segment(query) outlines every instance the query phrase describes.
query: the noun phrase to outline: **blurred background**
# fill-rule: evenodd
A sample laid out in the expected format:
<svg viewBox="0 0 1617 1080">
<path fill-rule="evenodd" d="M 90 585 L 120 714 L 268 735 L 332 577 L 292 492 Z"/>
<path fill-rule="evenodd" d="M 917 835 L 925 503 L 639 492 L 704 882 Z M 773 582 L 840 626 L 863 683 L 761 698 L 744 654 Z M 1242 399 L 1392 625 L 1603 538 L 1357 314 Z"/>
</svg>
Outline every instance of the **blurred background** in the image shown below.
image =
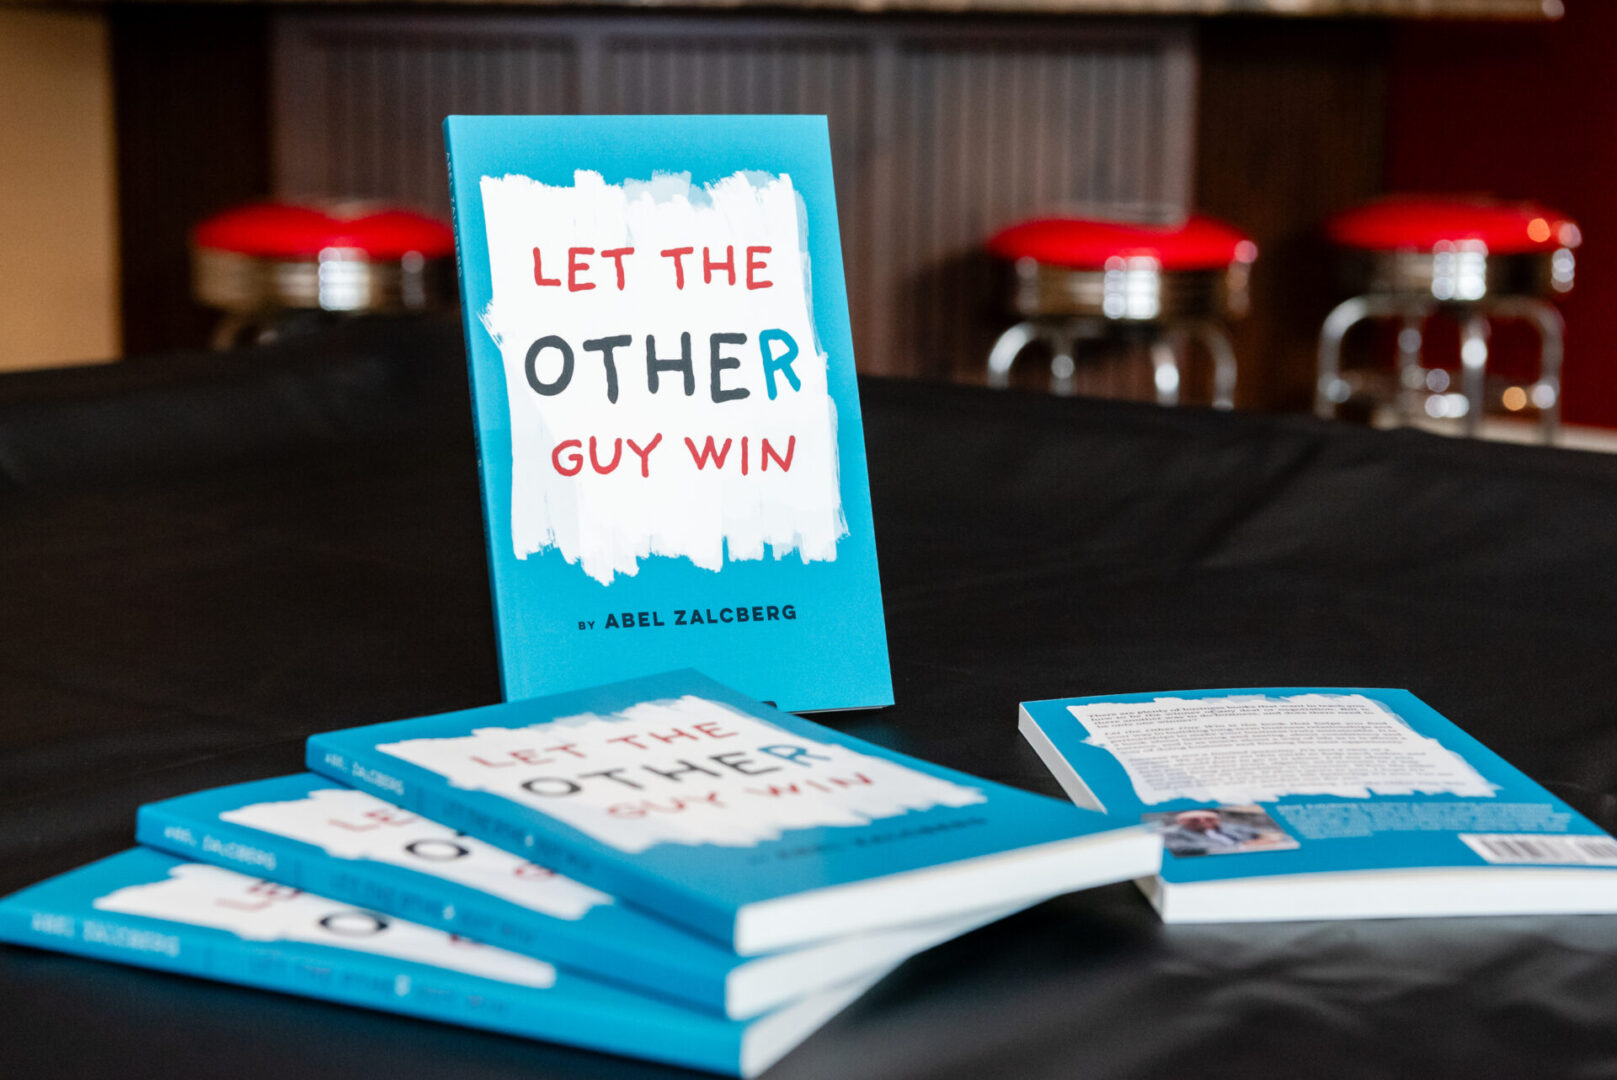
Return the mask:
<svg viewBox="0 0 1617 1080">
<path fill-rule="evenodd" d="M 1230 321 L 1240 408 L 1279 411 L 1314 408 L 1321 321 L 1351 291 L 1323 227 L 1330 215 L 1395 191 L 1538 200 L 1576 221 L 1586 242 L 1577 250 L 1577 288 L 1553 298 L 1566 320 L 1563 418 L 1574 427 L 1617 428 L 1617 375 L 1604 352 L 1617 334 L 1617 205 L 1606 192 L 1617 171 L 1617 92 L 1604 55 L 1617 36 L 1617 3 L 1598 0 L 1229 0 L 829 0 L 690 4 L 207 2 L 8 5 L 0 17 L 0 369 L 125 359 L 207 345 L 220 316 L 194 299 L 192 229 L 221 211 L 263 199 L 369 199 L 448 216 L 440 121 L 446 113 L 825 112 L 829 117 L 859 369 L 875 375 L 984 381 L 990 348 L 1011 322 L 1006 265 L 984 247 L 1004 227 L 1054 213 L 1171 226 L 1195 210 L 1214 215 L 1257 244 L 1245 316 Z M 1531 378 L 1539 344 L 1530 327 L 1504 321 L 1492 333 L 1490 370 Z M 1458 368 L 1460 323 L 1435 320 L 1423 344 L 1428 368 Z M 1392 330 L 1370 327 L 1350 342 L 1357 362 L 1392 369 Z M 1045 389 L 1050 367 L 1039 356 L 1018 368 L 1019 382 Z M 1152 390 L 1124 381 L 1109 392 L 1149 398 Z"/>
</svg>

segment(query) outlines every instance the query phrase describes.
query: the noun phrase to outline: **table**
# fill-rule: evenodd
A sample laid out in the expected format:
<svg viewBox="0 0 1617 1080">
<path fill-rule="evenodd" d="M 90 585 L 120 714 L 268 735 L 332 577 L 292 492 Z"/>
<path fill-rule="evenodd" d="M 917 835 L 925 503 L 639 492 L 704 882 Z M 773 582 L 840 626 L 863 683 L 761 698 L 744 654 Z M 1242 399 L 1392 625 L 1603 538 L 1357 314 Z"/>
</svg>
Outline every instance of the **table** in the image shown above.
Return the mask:
<svg viewBox="0 0 1617 1080">
<path fill-rule="evenodd" d="M 898 706 L 827 719 L 867 739 L 1037 791 L 1059 791 L 1015 732 L 1015 703 L 1035 697 L 1244 685 L 1407 686 L 1608 830 L 1617 819 L 1617 459 L 1335 427 L 1308 418 L 1234 415 L 1000 393 L 950 385 L 865 380 L 862 395 Z M 458 324 L 370 322 L 248 353 L 174 356 L 0 379 L 0 892 L 127 846 L 137 804 L 206 787 L 298 770 L 307 733 L 495 701 L 498 689 Z M 984 1077 L 1617 1077 L 1617 917 L 1561 917 L 1163 928 L 1132 887 L 1115 886 L 1055 900 L 912 961 L 775 1068 L 774 1080 Z M 15 948 L 0 948 L 0 1077 L 664 1078 L 675 1071 L 553 1046 Z"/>
</svg>

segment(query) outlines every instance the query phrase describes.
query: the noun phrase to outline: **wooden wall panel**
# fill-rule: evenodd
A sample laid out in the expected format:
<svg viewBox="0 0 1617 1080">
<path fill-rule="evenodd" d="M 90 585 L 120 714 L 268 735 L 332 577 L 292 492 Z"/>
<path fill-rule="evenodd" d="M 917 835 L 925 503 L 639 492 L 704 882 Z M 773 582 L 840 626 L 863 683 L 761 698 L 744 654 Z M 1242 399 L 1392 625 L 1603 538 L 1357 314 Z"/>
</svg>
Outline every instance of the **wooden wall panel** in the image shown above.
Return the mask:
<svg viewBox="0 0 1617 1080">
<path fill-rule="evenodd" d="M 438 121 L 448 112 L 823 112 L 829 116 L 856 346 L 862 370 L 891 374 L 970 375 L 980 371 L 1000 315 L 996 273 L 976 251 L 985 233 L 1023 215 L 1062 204 L 1118 214 L 1170 215 L 1184 211 L 1191 193 L 1194 73 L 1189 29 L 1174 22 L 1109 23 L 950 19 L 494 14 L 409 17 L 299 13 L 276 16 L 274 115 L 275 188 L 282 193 L 400 197 L 443 212 L 447 207 Z"/>
<path fill-rule="evenodd" d="M 223 208 L 266 195 L 269 188 L 268 79 L 267 19 L 261 8 L 119 4 L 107 9 L 112 29 L 117 136 L 118 199 L 123 347 L 129 355 L 204 344 L 215 321 L 214 315 L 190 301 L 189 230 L 201 219 Z"/>
<path fill-rule="evenodd" d="M 1327 215 L 1382 192 L 1389 26 L 1370 22 L 1310 23 L 1208 21 L 1201 32 L 1196 199 L 1204 209 L 1242 227 L 1256 239 L 1261 252 L 1252 277 L 1252 314 L 1233 329 L 1241 369 L 1238 405 L 1276 410 L 1311 408 L 1317 336 L 1323 318 L 1341 296 L 1334 257 L 1319 231 Z"/>
</svg>

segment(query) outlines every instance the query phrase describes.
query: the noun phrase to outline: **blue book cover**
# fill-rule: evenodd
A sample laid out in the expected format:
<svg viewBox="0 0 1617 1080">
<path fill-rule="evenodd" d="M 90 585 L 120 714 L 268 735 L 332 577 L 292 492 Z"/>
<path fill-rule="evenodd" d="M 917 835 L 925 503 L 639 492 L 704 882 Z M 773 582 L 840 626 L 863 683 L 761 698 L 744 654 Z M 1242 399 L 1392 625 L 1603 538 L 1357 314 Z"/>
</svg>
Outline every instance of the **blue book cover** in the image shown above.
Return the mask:
<svg viewBox="0 0 1617 1080">
<path fill-rule="evenodd" d="M 1161 843 L 1140 826 L 901 755 L 758 703 L 693 671 L 678 671 L 555 696 L 311 736 L 307 748 L 310 768 L 570 876 L 714 939 L 742 955 L 756 955 L 842 936 L 1034 901 L 1082 888 L 1156 873 Z"/>
<path fill-rule="evenodd" d="M 1158 831 L 1166 847 L 1161 876 L 1140 883 L 1168 922 L 1617 911 L 1617 841 L 1406 690 L 1296 687 L 1127 694 L 1029 702 L 1021 706 L 1020 730 L 1076 803 Z"/>
<path fill-rule="evenodd" d="M 749 1023 L 730 1020 L 571 976 L 546 963 L 217 866 L 186 861 L 138 847 L 80 868 L 0 899 L 0 940 L 19 944 L 316 998 L 738 1076 L 753 1076 L 765 1069 L 867 988 L 873 978 L 820 993 Z"/>
<path fill-rule="evenodd" d="M 687 665 L 699 667 L 759 698 L 800 710 L 884 706 L 893 701 L 825 117 L 818 116 L 451 116 L 445 124 L 500 663 L 506 699 L 517 700 Z"/>
<path fill-rule="evenodd" d="M 742 958 L 711 940 L 650 917 L 600 891 L 360 791 L 307 772 L 194 793 L 139 808 L 136 840 L 181 856 L 245 872 L 336 900 L 365 907 L 577 970 L 581 974 L 739 1019 L 754 1017 L 810 993 L 892 966 L 905 958 L 1009 912 L 1000 911 L 858 935 L 765 957 Z"/>
</svg>

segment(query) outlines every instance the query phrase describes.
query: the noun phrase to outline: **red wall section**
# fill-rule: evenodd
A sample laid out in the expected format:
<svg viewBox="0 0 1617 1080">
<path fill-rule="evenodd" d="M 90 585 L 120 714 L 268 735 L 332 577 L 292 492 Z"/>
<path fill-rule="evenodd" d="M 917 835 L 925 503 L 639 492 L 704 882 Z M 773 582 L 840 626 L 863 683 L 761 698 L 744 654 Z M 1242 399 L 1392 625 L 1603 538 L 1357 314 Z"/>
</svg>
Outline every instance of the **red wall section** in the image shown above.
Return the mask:
<svg viewBox="0 0 1617 1080">
<path fill-rule="evenodd" d="M 1568 0 L 1566 18 L 1554 24 L 1405 23 L 1395 31 L 1387 101 L 1387 187 L 1389 191 L 1485 192 L 1507 198 L 1535 198 L 1573 216 L 1583 229 L 1584 246 L 1579 250 L 1575 291 L 1560 302 L 1568 323 L 1563 408 L 1568 422 L 1617 427 L 1617 77 L 1610 55 L 1617 38 L 1617 0 Z M 1524 339 L 1509 332 L 1497 339 L 1502 361 L 1515 368 Z"/>
</svg>

